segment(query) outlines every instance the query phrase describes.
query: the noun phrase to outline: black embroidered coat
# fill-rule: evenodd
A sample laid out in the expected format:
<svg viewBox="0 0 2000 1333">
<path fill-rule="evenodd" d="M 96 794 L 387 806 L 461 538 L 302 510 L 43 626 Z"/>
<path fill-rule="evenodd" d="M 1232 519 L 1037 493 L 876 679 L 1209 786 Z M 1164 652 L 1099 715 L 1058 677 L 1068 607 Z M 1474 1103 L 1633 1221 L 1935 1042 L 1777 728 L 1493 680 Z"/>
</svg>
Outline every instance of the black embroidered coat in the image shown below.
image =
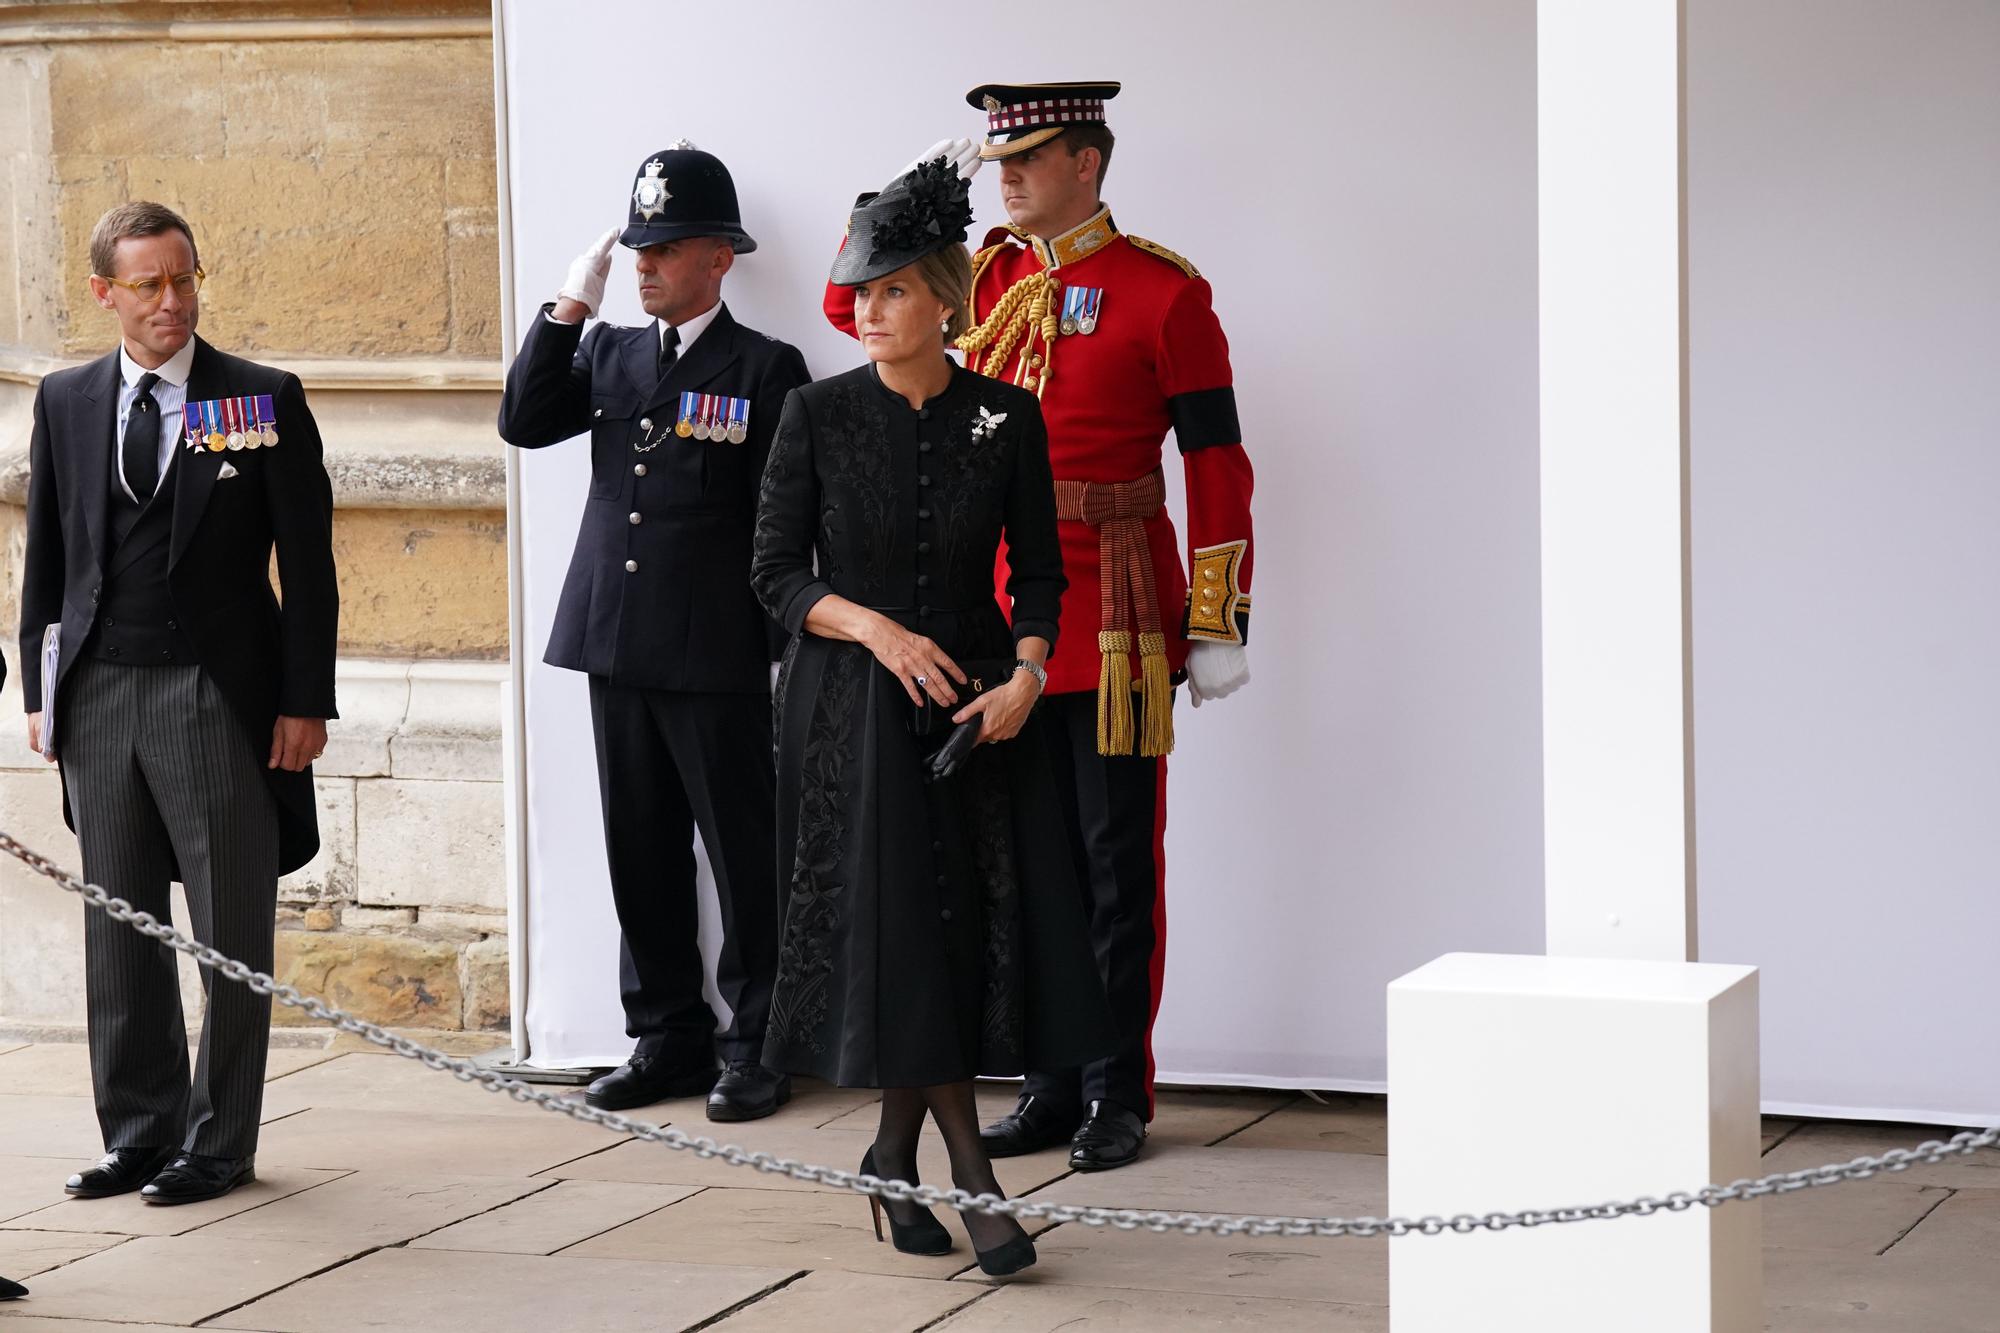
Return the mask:
<svg viewBox="0 0 2000 1333">
<path fill-rule="evenodd" d="M 952 779 L 926 784 L 921 765 L 938 740 L 913 736 L 908 694 L 862 645 L 823 639 L 802 629 L 811 606 L 833 593 L 872 608 L 937 641 L 954 660 L 1013 659 L 1015 637 L 1054 638 L 1064 586 L 1045 431 L 1033 394 L 962 370 L 920 411 L 881 385 L 871 365 L 793 391 L 786 400 L 761 489 L 751 581 L 765 608 L 792 636 L 777 690 L 778 854 L 787 899 L 765 1063 L 848 1086 L 916 1086 L 1075 1065 L 1108 1050 L 1110 1020 L 1036 720 L 1012 741 L 982 746 Z M 1012 625 L 995 599 L 992 570 L 1004 538 Z"/>
</svg>

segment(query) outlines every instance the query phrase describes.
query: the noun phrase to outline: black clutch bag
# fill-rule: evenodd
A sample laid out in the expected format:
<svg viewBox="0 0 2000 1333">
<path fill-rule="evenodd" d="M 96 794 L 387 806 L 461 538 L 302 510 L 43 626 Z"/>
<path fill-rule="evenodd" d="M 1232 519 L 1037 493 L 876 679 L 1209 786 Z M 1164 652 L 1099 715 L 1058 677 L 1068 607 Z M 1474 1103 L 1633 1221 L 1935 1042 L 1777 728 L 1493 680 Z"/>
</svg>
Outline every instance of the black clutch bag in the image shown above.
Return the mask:
<svg viewBox="0 0 2000 1333">
<path fill-rule="evenodd" d="M 925 737 L 941 734 L 956 726 L 952 719 L 955 713 L 981 695 L 1012 680 L 1016 667 L 1014 658 L 991 658 L 959 661 L 958 665 L 968 678 L 966 683 L 948 682 L 958 695 L 958 702 L 950 706 L 940 705 L 919 687 L 921 702 L 915 705 L 911 725 L 914 734 Z"/>
</svg>

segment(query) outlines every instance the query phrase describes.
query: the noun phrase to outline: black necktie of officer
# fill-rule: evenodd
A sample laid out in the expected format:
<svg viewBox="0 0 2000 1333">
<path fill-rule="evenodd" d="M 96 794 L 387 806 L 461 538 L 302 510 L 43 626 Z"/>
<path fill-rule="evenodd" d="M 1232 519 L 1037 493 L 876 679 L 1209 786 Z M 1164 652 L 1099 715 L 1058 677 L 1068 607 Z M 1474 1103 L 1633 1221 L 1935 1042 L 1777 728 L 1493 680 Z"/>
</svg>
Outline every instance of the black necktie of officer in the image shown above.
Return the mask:
<svg viewBox="0 0 2000 1333">
<path fill-rule="evenodd" d="M 680 337 L 678 329 L 672 326 L 666 326 L 662 337 L 658 362 L 659 376 L 663 380 L 676 362 Z"/>
<path fill-rule="evenodd" d="M 161 381 L 158 373 L 146 372 L 137 382 L 136 393 L 130 408 L 122 446 L 122 463 L 126 483 L 137 500 L 142 504 L 151 498 L 157 488 L 159 476 L 158 447 L 160 436 L 160 413 L 151 391 Z"/>
</svg>

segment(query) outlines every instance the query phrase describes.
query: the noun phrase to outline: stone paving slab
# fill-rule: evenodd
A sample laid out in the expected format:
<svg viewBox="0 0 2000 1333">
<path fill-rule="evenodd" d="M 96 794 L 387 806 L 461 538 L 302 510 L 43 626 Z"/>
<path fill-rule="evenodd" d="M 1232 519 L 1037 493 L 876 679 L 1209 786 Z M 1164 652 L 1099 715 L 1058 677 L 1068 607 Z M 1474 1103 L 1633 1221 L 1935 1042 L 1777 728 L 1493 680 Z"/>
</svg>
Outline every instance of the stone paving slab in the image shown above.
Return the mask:
<svg viewBox="0 0 2000 1333">
<path fill-rule="evenodd" d="M 36 1231 L 0 1231 L 0 1274 L 24 1283 L 29 1278 L 117 1245 L 124 1239 L 118 1236 Z"/>
<path fill-rule="evenodd" d="M 562 1180 L 550 1187 L 476 1217 L 472 1217 L 410 1242 L 414 1248 L 549 1255 L 685 1199 L 700 1187 L 647 1185 L 581 1180 Z"/>
<path fill-rule="evenodd" d="M 1026 1275 L 936 1325 L 937 1333 L 1155 1333 L 1165 1330 L 1256 1330 L 1283 1333 L 1385 1333 L 1391 1328 L 1386 1307 L 1252 1297 L 1103 1289 L 1038 1282 Z"/>
<path fill-rule="evenodd" d="M 6 1322 L 6 1333 L 185 1333 L 189 1326 L 182 1323 L 105 1323 L 100 1319 L 43 1319 L 22 1313 L 34 1305 L 34 1292 L 27 1299 L 5 1310 L 13 1317 Z"/>
<path fill-rule="evenodd" d="M 1910 1183 L 1897 1177 L 1881 1177 L 1824 1189 L 1768 1198 L 1761 1203 L 1764 1246 L 1771 1248 L 1828 1250 L 1873 1257 L 1886 1252 L 1951 1196 L 1947 1188 Z"/>
<path fill-rule="evenodd" d="M 1328 1094 L 1326 1105 L 1306 1098 L 1276 1111 L 1225 1140 L 1223 1145 L 1234 1148 L 1258 1148 L 1329 1151 L 1382 1156 L 1388 1152 L 1386 1098 L 1353 1094 Z"/>
<path fill-rule="evenodd" d="M 943 1316 L 980 1299 L 983 1293 L 967 1284 L 826 1270 L 813 1272 L 742 1309 L 714 1326 L 721 1333 L 898 1333 L 928 1328 Z"/>
<path fill-rule="evenodd" d="M 667 1259 L 696 1264 L 748 1264 L 799 1270 L 830 1269 L 895 1276 L 947 1278 L 975 1263 L 959 1218 L 939 1213 L 959 1248 L 943 1257 L 905 1255 L 875 1238 L 866 1198 L 805 1191 L 708 1189 L 672 1206 L 634 1221 L 562 1252 L 563 1256 L 657 1261 Z"/>
<path fill-rule="evenodd" d="M 103 1143 L 93 1101 L 87 1096 L 78 1097 L 37 1094 L 24 1094 L 0 1098 L 0 1116 L 4 1116 L 4 1135 L 0 1141 L 10 1155 L 98 1160 L 103 1155 Z"/>
<path fill-rule="evenodd" d="M 1927 1257 L 1899 1257 L 1906 1241 L 1881 1258 L 1865 1258 L 1833 1251 L 1770 1249 L 1765 1254 L 1767 1330 L 1771 1333 L 1993 1333 L 2000 1304 L 2000 1279 L 1989 1252 L 1973 1265 Z"/>
<path fill-rule="evenodd" d="M 834 1188 L 700 1157 L 692 1152 L 645 1141 L 631 1141 L 604 1152 L 563 1165 L 545 1173 L 567 1179 L 588 1179 L 781 1191 L 828 1191 Z M 868 1132 L 808 1128 L 783 1124 L 774 1119 L 729 1126 L 678 1126 L 689 1133 L 703 1135 L 748 1149 L 854 1172 L 874 1138 L 872 1126 Z M 995 1161 L 995 1175 L 1009 1194 L 1025 1194 L 1068 1173 L 1066 1150 L 1053 1149 L 1038 1154 Z M 940 1137 L 929 1131 L 920 1139 L 918 1173 L 923 1183 L 949 1184 L 949 1161 Z"/>
<path fill-rule="evenodd" d="M 417 1172 L 452 1175 L 529 1176 L 621 1141 L 602 1128 L 547 1113 L 532 1117 L 391 1111 L 373 1112 L 344 1108 L 314 1108 L 264 1126 L 258 1153 L 259 1164 Z"/>
<path fill-rule="evenodd" d="M 319 1188 L 213 1224 L 201 1233 L 206 1236 L 286 1241 L 303 1244 L 325 1241 L 356 1251 L 371 1247 L 397 1244 L 500 1207 L 544 1188 L 544 1183 L 524 1178 L 458 1177 L 397 1171 L 358 1171 Z"/>
<path fill-rule="evenodd" d="M 69 1159 L 37 1157 L 0 1156 L 0 1225 L 16 1217 L 68 1200 L 63 1187 L 69 1176 L 96 1163 L 100 1157 L 94 1155 Z M 12 1143 L 13 1120 L 0 1109 L 0 1143 Z"/>
<path fill-rule="evenodd" d="M 684 1329 L 710 1319 L 792 1277 L 792 1270 L 739 1266 L 726 1267 L 389 1248 L 239 1309 L 204 1327 L 265 1330 L 275 1333 L 353 1333 L 357 1330 L 477 1329 L 482 1333 L 545 1333 L 549 1330 L 625 1330 Z"/>
<path fill-rule="evenodd" d="M 1068 1224 L 1037 1237 L 1037 1267 L 1010 1282 L 1017 1284 L 1080 1286 L 1138 1291 L 1243 1296 L 1364 1306 L 1386 1306 L 1388 1299 L 1388 1241 L 1309 1237 L 1221 1238 L 1133 1232 Z M 972 1283 L 989 1281 L 975 1267 L 959 1275 L 958 1281 Z"/>
<path fill-rule="evenodd" d="M 1912 1149 L 1924 1142 L 1948 1140 L 1958 1130 L 1925 1126 L 1823 1121 L 1807 1123 L 1763 1158 L 1760 1169 L 1765 1173 L 1806 1169 L 1867 1155 L 1878 1155 L 1891 1149 Z M 1956 1188 L 2000 1188 L 2000 1150 L 1987 1149 L 1928 1165 L 1914 1165 L 1894 1175 L 1897 1180 Z"/>
<path fill-rule="evenodd" d="M 0 1330 L 17 1314 L 117 1321 L 145 1320 L 188 1326 L 343 1261 L 352 1253 L 336 1245 L 306 1245 L 193 1235 L 136 1238 L 41 1276 L 32 1286 L 31 1301 L 0 1304 Z"/>
<path fill-rule="evenodd" d="M 2000 1203 L 2000 1189 L 1984 1190 L 1957 1190 L 1902 1239 L 1885 1257 L 1883 1262 L 1898 1266 L 1933 1263 L 1962 1265 L 1966 1282 L 1975 1283 L 1989 1294 L 1996 1313 L 1995 1326 L 2000 1326 Z"/>
<path fill-rule="evenodd" d="M 161 1236 L 181 1234 L 257 1209 L 340 1178 L 342 1172 L 280 1167 L 260 1169 L 257 1180 L 218 1199 L 168 1207 L 146 1204 L 137 1193 L 92 1200 L 65 1198 L 55 1205 L 11 1220 L 5 1227 L 81 1233 L 104 1233 L 129 1236 Z"/>
<path fill-rule="evenodd" d="M 320 1108 L 459 1114 L 539 1116 L 554 1119 L 553 1113 L 432 1070 L 413 1060 L 392 1054 L 357 1053 L 330 1054 L 328 1059 L 309 1068 L 276 1079 L 266 1088 L 263 1115 L 266 1122 L 307 1109 Z"/>
<path fill-rule="evenodd" d="M 1235 1147 L 1226 1145 L 1214 1148 L 1155 1147 L 1133 1164 L 1113 1171 L 1072 1175 L 1034 1192 L 1034 1199 L 1115 1207 L 1197 1212 L 1318 1216 L 1384 1215 L 1387 1211 L 1386 1158 L 1338 1152 Z"/>
<path fill-rule="evenodd" d="M 91 1098 L 93 1094 L 87 1046 L 80 1043 L 43 1043 L 22 1048 L 0 1056 L 0 1095 L 49 1095 Z M 315 1048 L 272 1047 L 267 1061 L 267 1079 L 278 1080 L 289 1074 L 335 1058 L 333 1051 Z M 195 1058 L 190 1050 L 190 1069 Z"/>
</svg>

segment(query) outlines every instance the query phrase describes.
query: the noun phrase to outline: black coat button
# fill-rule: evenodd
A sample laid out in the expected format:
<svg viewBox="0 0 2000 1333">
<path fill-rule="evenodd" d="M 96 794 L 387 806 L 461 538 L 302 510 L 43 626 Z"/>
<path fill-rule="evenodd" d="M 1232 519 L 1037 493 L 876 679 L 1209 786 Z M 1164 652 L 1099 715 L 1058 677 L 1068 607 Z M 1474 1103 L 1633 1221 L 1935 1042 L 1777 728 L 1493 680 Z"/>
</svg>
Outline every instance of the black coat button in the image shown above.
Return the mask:
<svg viewBox="0 0 2000 1333">
<path fill-rule="evenodd" d="M 929 606 L 925 605 L 918 608 L 918 614 L 920 619 L 929 617 L 932 612 Z"/>
<path fill-rule="evenodd" d="M 918 410 L 917 414 L 920 420 L 928 420 L 931 415 L 931 411 L 927 406 Z"/>
<path fill-rule="evenodd" d="M 178 631 L 178 625 L 176 621 L 170 620 L 165 627 L 170 631 Z"/>
<path fill-rule="evenodd" d="M 932 451 L 933 447 L 932 443 L 928 441 L 922 441 L 919 446 L 920 453 L 928 453 Z"/>
<path fill-rule="evenodd" d="M 947 886 L 947 877 L 941 874 L 936 877 L 936 886 L 943 887 Z"/>
<path fill-rule="evenodd" d="M 107 651 L 109 656 L 113 657 L 117 657 L 121 655 L 121 650 L 115 646 L 111 646 Z"/>
<path fill-rule="evenodd" d="M 920 520 L 927 520 L 931 518 L 931 511 L 927 508 L 921 508 L 917 511 L 917 515 Z"/>
<path fill-rule="evenodd" d="M 940 917 L 942 921 L 948 923 L 953 920 L 953 912 L 948 908 L 941 910 Z"/>
<path fill-rule="evenodd" d="M 930 543 L 926 541 L 918 542 L 917 548 L 918 554 L 928 554 L 931 549 Z"/>
<path fill-rule="evenodd" d="M 104 624 L 107 629 L 111 628 L 115 628 L 116 620 L 107 616 L 104 621 Z"/>
<path fill-rule="evenodd" d="M 931 480 L 928 474 L 920 474 L 918 478 L 918 483 L 920 487 L 927 487 L 931 484 Z"/>
<path fill-rule="evenodd" d="M 926 575 L 919 575 L 916 580 L 917 586 L 921 588 L 930 586 L 930 576 Z"/>
<path fill-rule="evenodd" d="M 944 845 L 941 840 L 934 840 L 931 845 L 931 849 L 934 854 L 941 854 L 944 849 Z"/>
</svg>

